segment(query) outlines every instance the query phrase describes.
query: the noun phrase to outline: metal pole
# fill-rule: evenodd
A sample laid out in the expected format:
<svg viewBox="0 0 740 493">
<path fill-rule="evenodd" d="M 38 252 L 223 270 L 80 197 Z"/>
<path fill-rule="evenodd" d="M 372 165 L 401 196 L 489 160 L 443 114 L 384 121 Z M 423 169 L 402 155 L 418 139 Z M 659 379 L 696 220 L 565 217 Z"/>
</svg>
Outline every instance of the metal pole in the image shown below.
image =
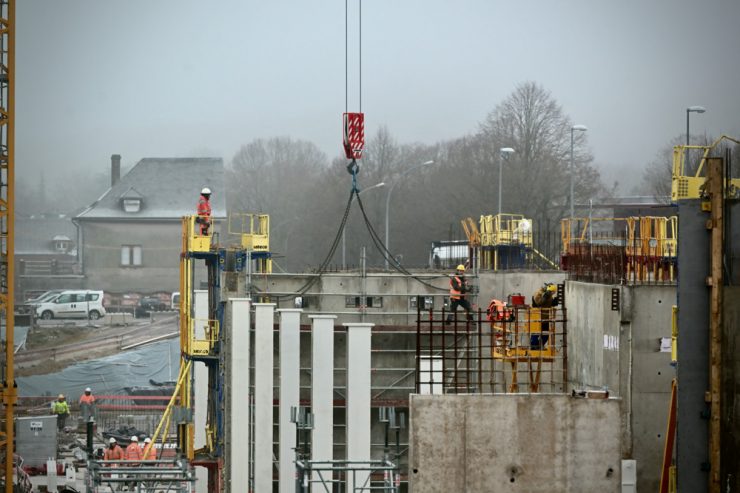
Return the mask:
<svg viewBox="0 0 740 493">
<path fill-rule="evenodd" d="M 570 160 L 570 214 L 571 224 L 574 217 L 574 130 L 571 126 L 571 137 Z"/>
<path fill-rule="evenodd" d="M 499 167 L 498 190 L 498 207 L 497 212 L 499 216 L 502 211 L 502 176 L 503 156 L 499 153 Z"/>
<path fill-rule="evenodd" d="M 385 217 L 385 242 L 386 250 L 390 253 L 389 232 L 389 208 L 391 195 L 394 188 L 398 181 L 395 181 L 391 186 L 387 195 Z M 385 270 L 389 270 L 389 262 L 386 254 L 384 263 L 385 265 Z"/>
</svg>

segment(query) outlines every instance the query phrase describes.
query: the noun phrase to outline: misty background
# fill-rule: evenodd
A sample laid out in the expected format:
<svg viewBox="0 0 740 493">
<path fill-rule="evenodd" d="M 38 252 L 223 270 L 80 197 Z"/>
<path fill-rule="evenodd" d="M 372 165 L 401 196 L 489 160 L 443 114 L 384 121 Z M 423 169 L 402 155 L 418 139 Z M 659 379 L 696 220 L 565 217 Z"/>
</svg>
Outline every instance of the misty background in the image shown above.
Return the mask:
<svg viewBox="0 0 740 493">
<path fill-rule="evenodd" d="M 515 148 L 503 168 L 503 210 L 534 218 L 536 227 L 550 235 L 567 209 L 571 125 L 584 124 L 589 131 L 575 133 L 576 204 L 613 195 L 663 195 L 670 186 L 670 145 L 685 142 L 686 106 L 703 105 L 708 112 L 691 115 L 692 143 L 705 143 L 722 134 L 740 135 L 739 2 L 731 0 L 594 2 L 391 0 L 362 1 L 362 107 L 366 120 L 366 151 L 359 176 L 360 188 L 387 183 L 360 196 L 370 219 L 382 238 L 387 194 L 395 182 L 391 205 L 391 249 L 409 265 L 424 264 L 431 240 L 462 238 L 459 219 L 497 212 L 499 147 Z M 18 214 L 71 213 L 100 197 L 110 183 L 110 154 L 121 153 L 124 172 L 144 157 L 221 156 L 227 168 L 228 206 L 234 210 L 271 213 L 273 250 L 286 257 L 278 262 L 286 270 L 301 270 L 320 263 L 332 242 L 348 199 L 351 182 L 341 150 L 341 113 L 359 110 L 358 0 L 349 1 L 349 72 L 345 72 L 345 2 L 337 0 L 317 2 L 224 0 L 210 4 L 186 0 L 108 2 L 27 0 L 17 5 L 16 72 L 16 154 Z M 356 203 L 350 214 L 347 233 L 348 263 L 357 263 L 359 246 L 371 244 Z M 428 159 L 435 164 L 408 171 Z"/>
</svg>

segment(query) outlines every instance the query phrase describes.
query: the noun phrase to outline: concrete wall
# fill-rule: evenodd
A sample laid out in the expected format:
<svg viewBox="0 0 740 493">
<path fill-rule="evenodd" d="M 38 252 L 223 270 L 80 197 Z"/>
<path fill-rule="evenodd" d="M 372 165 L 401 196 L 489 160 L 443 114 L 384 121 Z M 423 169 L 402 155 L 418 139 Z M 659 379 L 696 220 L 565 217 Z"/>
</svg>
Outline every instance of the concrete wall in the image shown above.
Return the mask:
<svg viewBox="0 0 740 493">
<path fill-rule="evenodd" d="M 615 399 L 601 400 L 572 398 L 564 395 L 539 395 L 529 396 L 507 395 L 445 396 L 426 396 L 412 395 L 411 399 L 410 440 L 410 492 L 478 492 L 517 491 L 530 493 L 562 491 L 575 492 L 620 492 L 620 464 L 621 454 L 619 401 Z"/>
<path fill-rule="evenodd" d="M 416 308 L 412 308 L 411 299 L 420 296 L 431 296 L 434 301 L 434 310 L 441 310 L 445 305 L 449 292 L 449 281 L 450 271 L 424 271 L 417 273 L 419 277 L 436 288 L 430 287 L 404 275 L 393 273 L 368 273 L 364 279 L 358 272 L 330 273 L 323 275 L 304 297 L 304 309 L 301 324 L 309 324 L 308 316 L 312 314 L 330 313 L 338 315 L 337 323 L 365 321 L 381 325 L 416 325 Z M 501 271 L 497 272 L 482 272 L 477 279 L 469 276 L 471 284 L 479 286 L 479 293 L 471 299 L 473 306 L 485 310 L 492 298 L 506 299 L 509 294 L 516 293 L 524 294 L 529 302 L 533 293 L 546 282 L 563 283 L 567 273 L 543 271 L 535 272 Z M 279 295 L 295 293 L 310 279 L 302 274 L 274 274 L 269 276 L 254 276 L 253 283 L 260 291 Z M 382 307 L 375 306 L 362 309 L 347 305 L 348 297 L 351 303 L 358 297 L 382 297 Z M 293 295 L 278 301 L 278 308 L 293 308 Z"/>
<path fill-rule="evenodd" d="M 676 286 L 614 286 L 568 281 L 566 285 L 566 304 L 568 311 L 568 364 L 569 382 L 572 388 L 607 389 L 611 395 L 622 397 L 623 456 L 637 460 L 638 490 L 658 490 L 671 384 L 676 371 L 670 364 L 670 353 L 660 352 L 660 338 L 671 336 L 671 321 L 672 307 L 676 302 Z M 614 288 L 619 290 L 620 303 L 617 311 L 611 310 L 611 293 Z"/>
</svg>

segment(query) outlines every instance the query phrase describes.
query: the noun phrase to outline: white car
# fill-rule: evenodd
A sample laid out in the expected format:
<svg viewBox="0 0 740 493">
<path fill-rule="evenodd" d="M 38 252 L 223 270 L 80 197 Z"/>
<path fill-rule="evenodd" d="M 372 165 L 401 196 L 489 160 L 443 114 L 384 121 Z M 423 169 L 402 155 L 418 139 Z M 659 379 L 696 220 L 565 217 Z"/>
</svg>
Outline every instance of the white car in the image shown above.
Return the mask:
<svg viewBox="0 0 740 493">
<path fill-rule="evenodd" d="M 42 319 L 47 320 L 55 318 L 88 318 L 92 320 L 96 320 L 104 316 L 106 312 L 103 306 L 103 299 L 104 295 L 103 291 L 91 291 L 76 290 L 72 291 L 65 291 L 60 294 L 52 301 L 41 303 L 36 308 L 36 316 Z"/>
</svg>

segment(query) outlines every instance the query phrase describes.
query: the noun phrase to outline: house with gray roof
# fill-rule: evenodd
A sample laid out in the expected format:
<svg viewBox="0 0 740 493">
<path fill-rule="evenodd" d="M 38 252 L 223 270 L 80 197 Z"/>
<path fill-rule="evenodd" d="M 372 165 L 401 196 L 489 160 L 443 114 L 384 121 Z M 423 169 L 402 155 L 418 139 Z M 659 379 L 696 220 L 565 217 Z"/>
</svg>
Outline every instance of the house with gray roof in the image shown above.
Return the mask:
<svg viewBox="0 0 740 493">
<path fill-rule="evenodd" d="M 179 289 L 179 260 L 182 242 L 182 217 L 194 214 L 201 189 L 206 186 L 212 190 L 211 202 L 214 218 L 225 218 L 226 214 L 223 159 L 219 158 L 143 158 L 124 175 L 120 177 L 120 155 L 113 155 L 111 159 L 111 187 L 96 201 L 77 215 L 73 220 L 78 226 L 79 259 L 88 289 L 104 290 L 109 294 L 171 292 Z"/>
</svg>

